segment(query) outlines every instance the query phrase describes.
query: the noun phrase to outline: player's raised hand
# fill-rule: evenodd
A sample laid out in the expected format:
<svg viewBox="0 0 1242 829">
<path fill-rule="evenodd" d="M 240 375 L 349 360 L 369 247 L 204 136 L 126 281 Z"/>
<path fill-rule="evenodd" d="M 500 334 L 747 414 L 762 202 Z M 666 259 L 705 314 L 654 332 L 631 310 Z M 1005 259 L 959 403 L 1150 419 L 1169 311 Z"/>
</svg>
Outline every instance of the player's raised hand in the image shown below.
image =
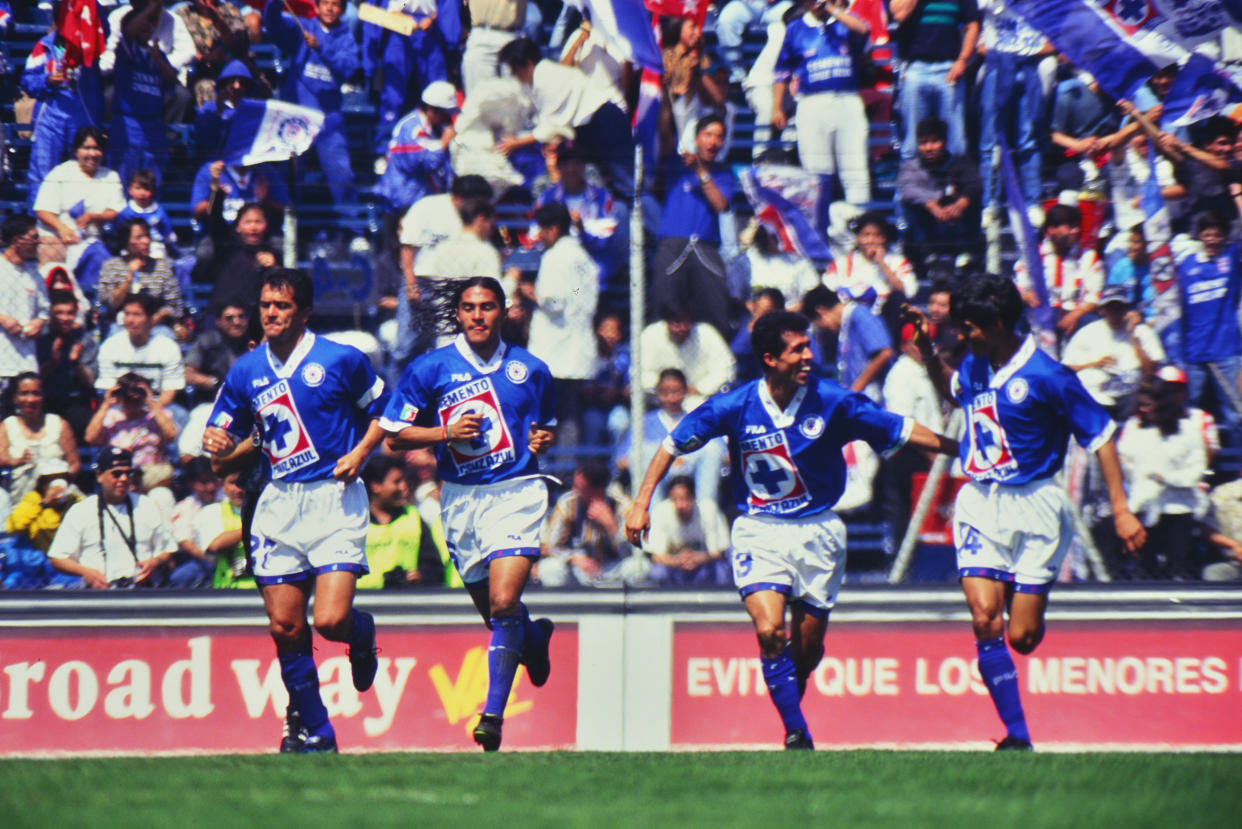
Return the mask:
<svg viewBox="0 0 1242 829">
<path fill-rule="evenodd" d="M 1116 514 L 1114 518 L 1116 532 L 1128 553 L 1135 554 L 1145 545 L 1147 538 L 1147 533 L 1139 519 L 1129 510 Z"/>
<path fill-rule="evenodd" d="M 625 524 L 625 532 L 627 540 L 635 547 L 640 547 L 646 538 L 650 527 L 650 519 L 647 507 L 635 501 L 628 512 Z"/>
<path fill-rule="evenodd" d="M 217 427 L 209 427 L 204 431 L 203 449 L 211 455 L 222 455 L 231 452 L 235 445 L 235 440 L 229 433 Z"/>
<path fill-rule="evenodd" d="M 532 423 L 530 429 L 528 440 L 528 447 L 532 454 L 541 455 L 547 451 L 553 443 L 556 433 L 552 430 Z"/>
</svg>

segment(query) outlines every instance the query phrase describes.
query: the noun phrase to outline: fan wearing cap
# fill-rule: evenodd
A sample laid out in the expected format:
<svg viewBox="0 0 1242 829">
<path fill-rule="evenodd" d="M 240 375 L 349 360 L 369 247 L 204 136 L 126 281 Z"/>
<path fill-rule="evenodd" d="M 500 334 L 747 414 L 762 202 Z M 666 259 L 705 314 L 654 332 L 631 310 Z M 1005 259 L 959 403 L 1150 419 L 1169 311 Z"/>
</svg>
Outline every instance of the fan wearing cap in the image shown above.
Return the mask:
<svg viewBox="0 0 1242 829">
<path fill-rule="evenodd" d="M 324 125 L 313 143 L 334 201 L 340 202 L 347 196 L 353 179 L 344 131 L 344 117 L 341 112 L 342 96 L 341 87 L 358 71 L 361 62 L 359 48 L 348 26 L 343 25 L 341 18 L 346 0 L 316 0 L 317 17 L 309 21 L 299 21 L 285 11 L 285 4 L 268 1 L 263 12 L 263 30 L 266 38 L 277 46 L 288 63 L 280 93 L 281 99 L 318 109 L 325 113 Z"/>
<path fill-rule="evenodd" d="M 454 136 L 452 121 L 458 107 L 455 88 L 445 80 L 430 83 L 423 92 L 421 105 L 398 121 L 393 128 L 386 152 L 384 169 L 376 188 L 376 193 L 386 201 L 391 212 L 403 212 L 424 196 L 443 192 L 447 189 L 450 166 L 448 147 Z"/>
<path fill-rule="evenodd" d="M 57 571 L 82 578 L 82 587 L 90 589 L 161 585 L 168 580 L 165 568 L 176 549 L 176 544 L 158 507 L 148 496 L 136 494 L 132 453 L 110 446 L 100 453 L 96 467 L 99 491 L 72 506 L 65 515 L 48 551 L 49 560 Z"/>
<path fill-rule="evenodd" d="M 67 510 L 83 498 L 82 494 L 73 484 L 69 466 L 63 459 L 50 459 L 39 463 L 35 471 L 36 480 L 34 489 L 23 496 L 8 517 L 5 528 L 8 533 L 26 535 L 38 549 L 47 552 Z"/>
<path fill-rule="evenodd" d="M 1097 309 L 1101 318 L 1082 327 L 1070 339 L 1062 356 L 1062 363 L 1075 372 L 1093 398 L 1106 408 L 1115 420 L 1123 420 L 1131 413 L 1140 381 L 1155 374 L 1159 364 L 1165 360 L 1165 353 L 1159 337 L 1133 308 L 1128 287 L 1120 285 L 1109 285 L 1102 290 Z"/>
</svg>

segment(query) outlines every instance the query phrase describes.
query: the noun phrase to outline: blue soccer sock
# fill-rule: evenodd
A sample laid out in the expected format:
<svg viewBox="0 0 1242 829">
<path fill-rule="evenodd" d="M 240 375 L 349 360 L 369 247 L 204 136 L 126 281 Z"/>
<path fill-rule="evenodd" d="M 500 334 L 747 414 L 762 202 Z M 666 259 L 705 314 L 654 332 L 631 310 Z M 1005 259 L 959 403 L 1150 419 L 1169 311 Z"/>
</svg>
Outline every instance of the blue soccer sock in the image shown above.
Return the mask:
<svg viewBox="0 0 1242 829">
<path fill-rule="evenodd" d="M 368 613 L 351 608 L 351 628 L 347 638 L 347 643 L 351 648 L 360 649 L 368 649 L 373 647 L 375 628 L 373 616 Z"/>
<path fill-rule="evenodd" d="M 316 667 L 308 645 L 305 650 L 278 654 L 282 678 L 290 696 L 290 702 L 301 717 L 302 722 L 311 734 L 321 736 L 334 737 L 335 733 L 320 695 L 319 679 Z"/>
<path fill-rule="evenodd" d="M 504 712 L 518 666 L 519 666 L 525 637 L 523 619 L 518 615 L 491 619 L 492 635 L 488 653 L 489 684 L 484 713 L 503 718 Z"/>
<path fill-rule="evenodd" d="M 546 648 L 548 643 L 543 629 L 531 619 L 527 606 L 520 602 L 519 607 L 520 611 L 519 615 L 521 620 L 524 639 L 522 656 L 524 660 L 531 651 Z"/>
<path fill-rule="evenodd" d="M 976 641 L 979 671 L 988 689 L 995 707 L 1010 736 L 1029 742 L 1030 738 L 1021 702 L 1017 671 L 1003 636 L 987 641 Z"/>
<path fill-rule="evenodd" d="M 787 647 L 780 657 L 772 658 L 762 658 L 761 662 L 763 675 L 772 701 L 779 713 L 787 733 L 800 729 L 805 731 L 808 726 L 801 710 L 796 668 Z"/>
</svg>

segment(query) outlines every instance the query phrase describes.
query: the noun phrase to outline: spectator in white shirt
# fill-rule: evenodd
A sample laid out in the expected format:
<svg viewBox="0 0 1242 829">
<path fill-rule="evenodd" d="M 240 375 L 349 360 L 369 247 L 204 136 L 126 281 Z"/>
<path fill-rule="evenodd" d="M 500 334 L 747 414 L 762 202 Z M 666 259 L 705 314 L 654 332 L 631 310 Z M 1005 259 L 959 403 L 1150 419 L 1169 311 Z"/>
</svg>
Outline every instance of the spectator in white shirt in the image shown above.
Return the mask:
<svg viewBox="0 0 1242 829">
<path fill-rule="evenodd" d="M 653 563 L 648 577 L 657 584 L 685 586 L 726 585 L 731 583 L 728 555 L 729 535 L 727 523 L 714 502 L 709 498 L 697 499 L 694 480 L 687 476 L 677 476 L 669 482 L 668 499 L 657 504 L 651 510 L 651 528 L 645 547 Z"/>
<path fill-rule="evenodd" d="M 687 380 L 689 394 L 686 400 L 686 410 L 692 410 L 707 397 L 714 394 L 733 381 L 735 374 L 735 360 L 726 342 L 710 324 L 695 323 L 687 311 L 675 306 L 666 306 L 661 313 L 662 321 L 647 325 L 640 337 L 642 364 L 642 385 L 649 392 L 654 392 L 661 373 L 666 368 L 676 368 L 682 371 Z"/>
<path fill-rule="evenodd" d="M 102 226 L 114 220 L 126 203 L 119 175 L 102 164 L 105 148 L 104 134 L 96 127 L 84 126 L 75 133 L 72 143 L 74 158 L 59 164 L 50 171 L 40 186 L 33 207 L 43 234 L 53 238 L 41 240 L 40 261 L 63 261 L 81 279 L 84 275 L 77 267 L 91 245 L 96 245 L 96 268 L 111 255 L 99 240 Z"/>
<path fill-rule="evenodd" d="M 33 218 L 25 214 L 17 214 L 7 217 L 0 227 L 0 294 L 0 391 L 13 378 L 26 371 L 37 371 L 36 341 L 43 329 L 50 310 L 49 300 L 36 266 L 39 244 L 39 235 Z"/>
<path fill-rule="evenodd" d="M 1158 335 L 1142 321 L 1141 315 L 1132 308 L 1128 286 L 1112 285 L 1102 291 L 1097 309 L 1101 319 L 1087 324 L 1076 332 L 1065 347 L 1061 360 L 1067 367 L 1076 372 L 1088 392 L 1118 420 L 1124 420 L 1132 411 L 1140 381 L 1155 374 L 1158 367 L 1165 359 L 1165 353 Z"/>
<path fill-rule="evenodd" d="M 1059 204 L 1048 209 L 1044 224 L 1045 237 L 1039 249 L 1049 303 L 1056 314 L 1056 328 L 1064 338 L 1073 333 L 1082 317 L 1095 309 L 1105 279 L 1101 260 L 1092 248 L 1081 247 L 1082 215 L 1078 208 Z M 1014 278 L 1026 304 L 1034 308 L 1040 304 L 1031 276 L 1024 260 L 1019 259 L 1015 266 Z"/>
<path fill-rule="evenodd" d="M 528 91 L 537 108 L 536 124 L 530 136 L 510 139 L 502 143 L 502 150 L 507 152 L 536 142 L 547 143 L 558 137 L 575 139 L 589 159 L 599 167 L 609 186 L 618 197 L 629 198 L 633 195 L 633 143 L 630 119 L 618 105 L 610 100 L 609 94 L 593 84 L 581 70 L 545 59 L 539 46 L 524 36 L 510 42 L 500 50 L 499 59 Z"/>
<path fill-rule="evenodd" d="M 591 376 L 595 353 L 592 323 L 598 298 L 600 274 L 598 266 L 570 231 L 572 222 L 568 208 L 563 203 L 553 202 L 536 209 L 534 216 L 540 241 L 545 248 L 535 283 L 523 282 L 519 287 L 522 296 L 533 304 L 528 345 L 530 352 L 547 363 L 554 379 L 557 404 L 558 437 L 563 447 L 576 447 L 579 442 L 583 382 Z"/>
<path fill-rule="evenodd" d="M 566 39 L 566 44 L 560 58 L 560 64 L 580 69 L 596 87 L 606 94 L 609 100 L 622 109 L 626 109 L 625 92 L 629 87 L 633 72 L 633 68 L 616 44 L 606 38 L 597 30 L 593 29 L 591 21 L 584 18 L 578 31 Z"/>
<path fill-rule="evenodd" d="M 165 336 L 152 333 L 154 314 L 159 305 L 158 299 L 146 294 L 132 294 L 122 304 L 122 323 L 124 330 L 109 336 L 99 348 L 99 369 L 95 388 L 101 392 L 109 392 L 124 373 L 133 372 L 147 380 L 156 396 L 156 402 L 162 407 L 169 407 L 178 391 L 185 388 L 185 369 L 180 349 L 174 340 Z"/>
</svg>

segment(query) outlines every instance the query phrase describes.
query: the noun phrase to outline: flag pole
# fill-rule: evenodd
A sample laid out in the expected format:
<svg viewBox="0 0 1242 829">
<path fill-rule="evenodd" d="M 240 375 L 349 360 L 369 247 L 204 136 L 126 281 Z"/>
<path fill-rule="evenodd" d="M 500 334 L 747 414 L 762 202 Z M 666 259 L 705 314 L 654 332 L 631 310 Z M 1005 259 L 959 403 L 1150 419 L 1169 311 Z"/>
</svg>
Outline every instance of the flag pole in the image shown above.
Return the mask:
<svg viewBox="0 0 1242 829">
<path fill-rule="evenodd" d="M 645 301 L 644 230 L 641 198 L 644 177 L 642 142 L 636 142 L 634 160 L 634 189 L 630 221 L 630 344 L 631 348 L 630 381 L 630 446 L 629 459 L 631 478 L 631 495 L 636 498 L 645 470 L 642 466 L 644 434 L 643 430 L 645 411 L 645 391 L 642 384 L 642 364 L 641 335 L 643 330 Z"/>
<path fill-rule="evenodd" d="M 308 34 L 308 30 L 302 24 L 299 16 L 291 6 L 289 0 L 282 0 L 283 7 L 288 11 L 301 31 L 304 37 Z"/>
<path fill-rule="evenodd" d="M 295 268 L 297 263 L 297 222 L 293 207 L 293 196 L 297 180 L 296 170 L 297 154 L 290 154 L 290 171 L 289 202 L 285 207 L 282 229 L 283 239 L 283 261 L 284 267 L 291 269 Z"/>
</svg>

